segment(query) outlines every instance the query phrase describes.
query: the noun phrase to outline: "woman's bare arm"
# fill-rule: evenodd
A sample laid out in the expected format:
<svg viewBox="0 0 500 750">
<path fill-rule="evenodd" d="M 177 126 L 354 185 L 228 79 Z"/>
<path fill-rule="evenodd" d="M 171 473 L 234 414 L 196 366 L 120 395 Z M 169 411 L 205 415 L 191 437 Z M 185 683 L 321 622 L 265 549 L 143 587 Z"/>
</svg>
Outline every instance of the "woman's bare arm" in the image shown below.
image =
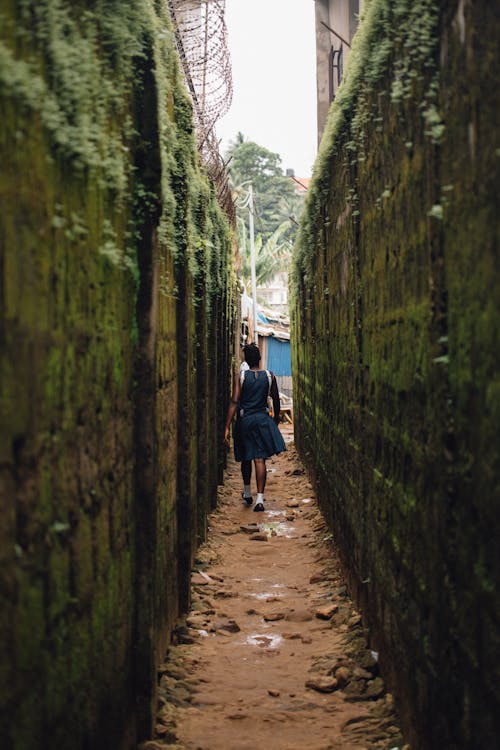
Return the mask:
<svg viewBox="0 0 500 750">
<path fill-rule="evenodd" d="M 238 370 L 235 375 L 233 390 L 232 396 L 230 402 L 228 409 L 225 430 L 224 439 L 226 443 L 229 443 L 230 435 L 230 426 L 233 418 L 236 411 L 237 405 L 239 401 L 241 392 L 241 386 L 239 374 Z"/>
<path fill-rule="evenodd" d="M 280 401 L 278 388 L 276 379 L 273 373 L 271 384 L 270 393 L 273 403 L 273 410 L 274 420 L 277 425 L 279 423 L 280 413 Z"/>
</svg>

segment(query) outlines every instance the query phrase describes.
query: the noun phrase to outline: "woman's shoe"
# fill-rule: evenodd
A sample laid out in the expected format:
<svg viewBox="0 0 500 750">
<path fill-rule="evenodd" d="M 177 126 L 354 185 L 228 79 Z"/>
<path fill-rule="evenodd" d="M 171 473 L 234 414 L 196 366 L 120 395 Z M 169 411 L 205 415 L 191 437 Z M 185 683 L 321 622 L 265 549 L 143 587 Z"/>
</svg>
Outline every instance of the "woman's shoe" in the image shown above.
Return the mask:
<svg viewBox="0 0 500 750">
<path fill-rule="evenodd" d="M 252 495 L 248 496 L 247 497 L 243 491 L 242 495 L 242 499 L 243 501 L 248 507 L 252 505 L 253 501 L 253 497 Z"/>
<path fill-rule="evenodd" d="M 254 512 L 261 512 L 265 510 L 264 504 L 260 502 L 261 503 L 257 503 L 253 508 Z"/>
</svg>

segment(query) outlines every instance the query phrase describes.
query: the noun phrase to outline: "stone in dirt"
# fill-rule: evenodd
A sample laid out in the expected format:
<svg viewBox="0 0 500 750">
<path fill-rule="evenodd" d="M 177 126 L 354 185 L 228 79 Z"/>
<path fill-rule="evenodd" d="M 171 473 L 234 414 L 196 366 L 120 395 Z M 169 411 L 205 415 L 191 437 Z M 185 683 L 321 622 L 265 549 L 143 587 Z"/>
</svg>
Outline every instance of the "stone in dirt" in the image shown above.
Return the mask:
<svg viewBox="0 0 500 750">
<path fill-rule="evenodd" d="M 326 605 L 318 608 L 315 614 L 317 618 L 325 620 L 329 620 L 332 616 L 338 612 L 338 605 L 334 604 L 329 604 L 331 605 Z"/>
<path fill-rule="evenodd" d="M 305 687 L 319 692 L 328 693 L 333 692 L 338 686 L 338 682 L 336 678 L 324 676 L 312 679 L 306 681 Z"/>
<path fill-rule="evenodd" d="M 360 625 L 362 621 L 362 619 L 360 615 L 354 615 L 348 620 L 347 625 L 349 629 L 353 629 Z"/>
<path fill-rule="evenodd" d="M 264 620 L 269 622 L 278 621 L 284 619 L 285 615 L 283 612 L 269 612 L 271 613 L 264 614 L 263 618 Z"/>
<path fill-rule="evenodd" d="M 338 681 L 339 687 L 344 687 L 347 683 L 349 679 L 350 674 L 349 670 L 345 667 L 340 667 L 335 670 L 335 677 Z"/>
<path fill-rule="evenodd" d="M 319 571 L 315 573 L 310 577 L 309 582 L 311 584 L 328 581 L 331 580 L 331 577 L 327 571 Z"/>
<path fill-rule="evenodd" d="M 366 682 L 363 680 L 357 679 L 359 680 L 353 680 L 346 685 L 344 692 L 345 700 L 349 702 L 354 702 L 359 700 L 363 700 L 366 688 Z"/>
<path fill-rule="evenodd" d="M 175 726 L 175 711 L 171 704 L 165 703 L 162 707 L 158 712 L 156 718 L 158 723 L 160 723 L 170 727 Z"/>
<path fill-rule="evenodd" d="M 173 677 L 176 677 L 178 672 L 182 673 L 180 677 L 185 676 L 186 672 L 181 667 L 172 665 L 171 663 L 163 663 L 159 665 L 157 672 L 159 676 L 160 675 L 167 674 Z"/>
<path fill-rule="evenodd" d="M 218 598 L 230 598 L 234 596 L 236 596 L 237 595 L 232 592 L 224 589 L 220 589 L 215 592 L 215 597 Z"/>
<path fill-rule="evenodd" d="M 193 585 L 200 586 L 205 586 L 209 585 L 210 582 L 215 583 L 215 581 L 211 581 L 208 577 L 206 578 L 201 575 L 202 574 L 200 572 L 192 574 L 191 581 Z"/>
<path fill-rule="evenodd" d="M 210 571 L 205 575 L 207 575 L 212 579 L 219 582 L 223 583 L 225 579 L 211 571 Z"/>
<path fill-rule="evenodd" d="M 289 508 L 298 508 L 300 504 L 299 503 L 297 500 L 291 500 L 287 502 L 286 505 Z"/>
<path fill-rule="evenodd" d="M 280 695 L 280 691 L 272 689 L 268 689 L 268 694 L 272 697 L 279 697 Z"/>
<path fill-rule="evenodd" d="M 361 667 L 373 674 L 378 674 L 378 664 L 371 651 L 366 651 L 365 653 L 360 655 L 357 660 L 360 667 Z"/>
<path fill-rule="evenodd" d="M 268 541 L 268 538 L 267 534 L 263 533 L 254 533 L 250 535 L 250 540 L 257 541 Z"/>
<path fill-rule="evenodd" d="M 259 526 L 256 522 L 251 524 L 244 524 L 240 525 L 240 530 L 245 533 L 251 534 L 259 530 Z"/>
<path fill-rule="evenodd" d="M 376 699 L 382 696 L 385 688 L 383 679 L 378 677 L 373 680 L 368 682 L 364 696 L 369 699 Z"/>
<path fill-rule="evenodd" d="M 368 680 L 372 679 L 373 675 L 369 672 L 361 667 L 357 666 L 353 669 L 353 675 L 354 677 L 363 679 Z"/>
<path fill-rule="evenodd" d="M 171 743 L 171 742 L 175 742 L 177 738 L 175 734 L 170 731 L 168 727 L 162 724 L 157 724 L 155 728 L 155 732 L 157 736 L 161 737 L 163 741 Z"/>
<path fill-rule="evenodd" d="M 296 610 L 292 610 L 285 615 L 285 619 L 290 622 L 304 622 L 311 621 L 313 618 L 311 613 L 307 610 L 298 609 Z"/>
<path fill-rule="evenodd" d="M 221 630 L 225 630 L 232 633 L 240 632 L 240 628 L 236 621 L 232 619 L 228 620 L 219 620 L 214 623 L 214 627 L 215 631 Z"/>
<path fill-rule="evenodd" d="M 191 614 L 186 618 L 186 625 L 190 628 L 203 628 L 206 622 L 207 622 L 207 618 L 203 614 L 199 613 Z"/>
</svg>

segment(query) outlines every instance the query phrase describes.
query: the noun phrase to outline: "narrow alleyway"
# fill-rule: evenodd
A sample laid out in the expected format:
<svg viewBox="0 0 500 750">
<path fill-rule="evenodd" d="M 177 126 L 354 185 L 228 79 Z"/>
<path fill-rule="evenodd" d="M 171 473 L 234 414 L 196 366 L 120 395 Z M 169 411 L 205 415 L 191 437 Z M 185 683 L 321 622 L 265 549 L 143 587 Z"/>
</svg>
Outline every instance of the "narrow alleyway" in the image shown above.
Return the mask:
<svg viewBox="0 0 500 750">
<path fill-rule="evenodd" d="M 220 489 L 219 506 L 210 519 L 209 540 L 199 551 L 192 579 L 192 610 L 175 631 L 173 644 L 159 672 L 159 705 L 155 740 L 145 743 L 142 750 L 159 750 L 166 747 L 188 750 L 259 750 L 270 747 L 274 750 L 347 750 L 403 748 L 403 744 L 392 702 L 378 671 L 377 654 L 368 648 L 360 616 L 349 599 L 332 542 L 314 498 L 311 487 L 294 449 L 292 429 L 282 428 L 288 444 L 288 452 L 269 461 L 265 514 L 255 514 L 241 503 L 239 465 L 230 460 L 225 486 Z"/>
</svg>

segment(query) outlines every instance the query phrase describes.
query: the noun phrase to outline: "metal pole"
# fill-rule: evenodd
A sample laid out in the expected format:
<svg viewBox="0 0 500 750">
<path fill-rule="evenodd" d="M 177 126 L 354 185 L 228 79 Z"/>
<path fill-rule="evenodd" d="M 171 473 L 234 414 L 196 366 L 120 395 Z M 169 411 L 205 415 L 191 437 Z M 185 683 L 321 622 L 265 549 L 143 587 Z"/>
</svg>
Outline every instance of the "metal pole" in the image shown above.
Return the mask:
<svg viewBox="0 0 500 750">
<path fill-rule="evenodd" d="M 332 33 L 343 43 L 350 49 L 351 48 L 351 44 L 349 44 L 346 40 L 330 27 L 325 23 L 322 21 L 319 22 L 328 30 Z"/>
<path fill-rule="evenodd" d="M 250 243 L 251 275 L 253 307 L 253 332 L 254 342 L 258 347 L 257 320 L 257 302 L 256 279 L 255 247 L 254 240 L 254 214 L 253 191 L 252 185 L 250 182 L 249 189 L 249 203 L 248 201 L 249 215 Z"/>
<path fill-rule="evenodd" d="M 246 226 L 243 217 L 239 217 L 243 227 L 243 230 L 241 236 L 241 254 L 242 258 L 244 258 L 246 254 Z"/>
</svg>

